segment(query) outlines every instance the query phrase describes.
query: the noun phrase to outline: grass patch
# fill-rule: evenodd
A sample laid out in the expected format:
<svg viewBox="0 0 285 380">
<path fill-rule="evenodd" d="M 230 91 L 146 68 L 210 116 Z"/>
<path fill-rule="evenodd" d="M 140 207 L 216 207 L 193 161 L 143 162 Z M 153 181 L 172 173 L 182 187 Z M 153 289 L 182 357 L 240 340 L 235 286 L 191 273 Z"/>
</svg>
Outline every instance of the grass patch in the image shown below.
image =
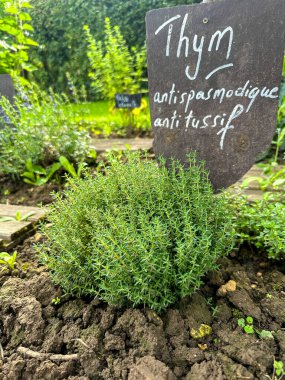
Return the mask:
<svg viewBox="0 0 285 380">
<path fill-rule="evenodd" d="M 73 115 L 73 122 L 81 126 L 82 128 L 87 129 L 96 135 L 110 136 L 111 134 L 122 136 L 133 134 L 140 134 L 150 132 L 151 126 L 149 111 L 149 102 L 147 97 L 142 100 L 142 106 L 133 110 L 117 109 L 111 106 L 108 101 L 100 101 L 89 103 L 80 103 L 67 105 L 65 108 L 68 113 Z"/>
</svg>

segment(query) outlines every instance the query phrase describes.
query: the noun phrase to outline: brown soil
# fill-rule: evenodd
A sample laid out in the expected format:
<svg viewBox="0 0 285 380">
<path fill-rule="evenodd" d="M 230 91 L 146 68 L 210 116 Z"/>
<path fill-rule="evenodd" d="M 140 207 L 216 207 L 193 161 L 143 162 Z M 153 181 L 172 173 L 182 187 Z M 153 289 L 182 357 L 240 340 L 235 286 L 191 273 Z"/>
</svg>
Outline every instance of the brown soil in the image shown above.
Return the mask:
<svg viewBox="0 0 285 380">
<path fill-rule="evenodd" d="M 0 272 L 0 380 L 94 380 L 172 380 L 176 379 L 193 380 L 224 380 L 255 379 L 264 380 L 273 378 L 273 359 L 285 361 L 285 265 L 271 263 L 259 256 L 250 257 L 247 249 L 241 249 L 238 256 L 221 260 L 220 270 L 208 275 L 202 288 L 192 297 L 183 300 L 160 315 L 144 308 L 128 309 L 109 306 L 97 299 L 76 299 L 62 294 L 61 289 L 53 284 L 48 271 L 39 261 L 33 245 L 41 239 L 41 235 L 37 233 L 17 248 L 19 267 L 11 273 L 7 271 Z M 62 190 L 58 185 L 50 184 L 34 188 L 25 184 L 17 185 L 0 177 L 0 203 L 34 205 L 51 203 L 50 192 Z M 247 335 L 237 323 L 238 318 L 252 316 L 256 330 L 271 331 L 274 338 L 262 339 L 256 334 Z M 197 339 L 195 334 L 203 324 L 211 327 L 211 333 Z"/>
<path fill-rule="evenodd" d="M 51 182 L 41 186 L 32 186 L 25 183 L 17 181 L 13 181 L 7 177 L 3 176 L 0 179 L 0 203 L 5 204 L 21 205 L 30 206 L 36 206 L 45 205 L 52 202 L 53 199 L 51 195 L 52 192 L 56 192 L 62 189 L 62 186 L 56 184 Z"/>
<path fill-rule="evenodd" d="M 183 379 L 188 380 L 206 380 L 272 379 L 274 358 L 285 361 L 285 267 L 281 265 L 276 266 L 261 258 L 243 257 L 243 251 L 236 257 L 223 259 L 219 270 L 208 275 L 202 288 L 192 297 L 183 300 L 160 315 L 146 308 L 129 309 L 109 306 L 97 299 L 76 299 L 62 294 L 61 290 L 53 284 L 47 270 L 38 260 L 33 244 L 41 240 L 41 234 L 37 234 L 18 247 L 18 269 L 12 273 L 4 272 L 0 273 L 0 380 L 55 380 L 59 379 L 80 380 L 94 379 L 163 380 Z M 255 329 L 272 331 L 274 338 L 261 339 L 257 334 L 248 335 L 236 324 L 239 317 L 253 316 Z M 213 332 L 200 338 L 193 337 L 202 324 L 211 326 Z"/>
</svg>

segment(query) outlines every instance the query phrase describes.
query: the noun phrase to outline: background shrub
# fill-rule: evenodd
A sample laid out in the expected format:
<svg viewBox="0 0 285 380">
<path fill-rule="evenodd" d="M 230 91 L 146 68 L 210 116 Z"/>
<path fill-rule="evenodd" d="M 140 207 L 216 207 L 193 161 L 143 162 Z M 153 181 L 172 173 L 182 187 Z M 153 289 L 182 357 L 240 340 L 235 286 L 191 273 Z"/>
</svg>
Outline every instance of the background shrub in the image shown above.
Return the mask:
<svg viewBox="0 0 285 380">
<path fill-rule="evenodd" d="M 32 7 L 29 1 L 13 0 L 0 0 L 0 74 L 7 73 L 13 75 L 19 75 L 23 70 L 30 71 L 34 69 L 33 65 L 29 61 L 29 48 L 32 46 L 39 46 L 31 37 L 34 30 L 31 24 L 31 18 L 28 12 Z"/>
<path fill-rule="evenodd" d="M 180 298 L 191 294 L 202 285 L 202 276 L 208 271 L 215 268 L 217 258 L 228 253 L 232 245 L 232 227 L 226 199 L 223 195 L 215 197 L 203 166 L 197 164 L 194 157 L 189 157 L 189 169 L 185 171 L 179 163 L 173 161 L 171 172 L 166 168 L 163 162 L 158 166 L 155 162 L 140 159 L 139 154 L 127 154 L 127 163 L 121 162 L 112 155 L 109 166 L 105 168 L 105 174 L 100 173 L 94 178 L 88 175 L 84 180 L 71 180 L 70 185 L 64 196 L 56 195 L 56 200 L 51 206 L 48 218 L 51 224 L 43 229 L 47 240 L 39 249 L 45 262 L 50 268 L 56 282 L 61 285 L 66 292 L 76 295 L 86 295 L 97 296 L 112 304 L 123 304 L 129 301 L 134 305 L 144 304 L 158 311 L 163 309 Z"/>
<path fill-rule="evenodd" d="M 40 69 L 33 73 L 36 80 L 46 88 L 52 87 L 57 91 L 68 91 L 65 74 L 69 71 L 76 80 L 76 86 L 86 85 L 89 94 L 91 93 L 88 80 L 89 63 L 86 57 L 87 43 L 82 34 L 83 25 L 89 25 L 91 33 L 97 40 L 104 40 L 104 21 L 106 17 L 110 18 L 113 25 L 118 25 L 129 47 L 134 46 L 143 46 L 145 39 L 145 15 L 148 10 L 182 4 L 191 4 L 194 0 L 96 0 L 56 0 L 32 0 L 33 7 L 31 14 L 35 31 L 40 48 L 33 49 L 32 56 L 33 60 Z"/>
<path fill-rule="evenodd" d="M 89 59 L 91 68 L 89 75 L 91 79 L 91 83 L 97 98 L 105 99 L 114 102 L 116 93 L 135 93 L 140 92 L 143 80 L 143 76 L 146 65 L 146 54 L 145 49 L 139 49 L 133 48 L 130 52 L 118 26 L 111 27 L 110 19 L 106 18 L 105 23 L 105 34 L 104 43 L 96 40 L 91 34 L 88 26 L 84 27 L 85 32 L 88 43 L 88 50 L 87 55 Z"/>
<path fill-rule="evenodd" d="M 5 110 L 5 115 L 1 121 L 6 125 L 4 129 L 0 130 L 0 172 L 6 174 L 18 177 L 23 173 L 27 160 L 31 159 L 33 164 L 40 164 L 44 166 L 57 160 L 61 154 L 71 161 L 78 163 L 84 159 L 89 150 L 89 137 L 87 132 L 80 130 L 78 125 L 72 121 L 75 119 L 73 107 L 68 107 L 69 101 L 67 97 L 49 92 L 40 91 L 38 87 L 34 84 L 27 84 L 22 88 L 18 83 L 17 88 L 18 93 L 13 106 L 4 96 L 0 100 L 0 106 Z"/>
<path fill-rule="evenodd" d="M 260 250 L 265 251 L 269 258 L 278 259 L 285 259 L 285 204 L 281 202 L 271 202 L 266 199 L 248 204 L 244 198 L 239 197 L 235 199 L 236 209 L 235 226 L 238 239 L 241 242 L 248 242 L 253 244 Z"/>
</svg>

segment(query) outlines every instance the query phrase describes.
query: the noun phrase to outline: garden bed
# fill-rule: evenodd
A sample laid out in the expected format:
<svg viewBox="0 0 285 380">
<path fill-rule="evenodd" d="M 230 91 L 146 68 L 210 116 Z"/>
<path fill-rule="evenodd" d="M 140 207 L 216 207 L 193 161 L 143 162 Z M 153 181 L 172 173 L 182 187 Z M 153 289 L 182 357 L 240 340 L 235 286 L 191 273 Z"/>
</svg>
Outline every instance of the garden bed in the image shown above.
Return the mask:
<svg viewBox="0 0 285 380">
<path fill-rule="evenodd" d="M 34 206 L 45 205 L 51 203 L 53 199 L 51 193 L 59 191 L 62 189 L 62 186 L 51 182 L 41 186 L 32 186 L 25 183 L 17 181 L 17 182 L 10 180 L 6 177 L 2 177 L 0 180 L 0 203 L 4 204 L 6 203 L 16 205 Z"/>
<path fill-rule="evenodd" d="M 182 300 L 159 315 L 148 308 L 112 307 L 97 299 L 72 297 L 63 294 L 61 289 L 53 284 L 48 269 L 39 260 L 33 244 L 43 241 L 43 236 L 38 232 L 17 247 L 17 268 L 12 271 L 5 270 L 0 273 L 0 380 L 45 380 L 52 379 L 86 380 L 90 379 L 107 380 L 172 380 L 176 379 L 199 380 L 274 379 L 274 361 L 285 361 L 285 263 L 270 261 L 249 247 L 243 246 L 239 252 L 232 252 L 230 256 L 220 260 L 220 270 L 208 274 L 201 289 L 191 297 Z M 0 180 L 0 203 L 23 204 L 32 206 L 51 203 L 51 191 L 62 191 L 65 186 L 51 183 L 38 187 L 20 183 L 15 184 L 4 177 Z M 248 316 L 254 319 L 250 324 L 250 333 L 246 333 L 240 325 Z"/>
<path fill-rule="evenodd" d="M 274 358 L 285 361 L 285 266 L 272 263 L 259 256 L 249 254 L 249 250 L 244 248 L 236 255 L 221 260 L 220 270 L 208 275 L 202 288 L 191 298 L 183 300 L 160 315 L 143 308 L 122 308 L 112 307 L 95 299 L 78 299 L 64 296 L 59 288 L 53 285 L 47 270 L 38 260 L 32 244 L 41 240 L 42 236 L 38 233 L 18 248 L 18 258 L 19 268 L 11 273 L 2 272 L 0 279 L 0 317 L 1 343 L 4 351 L 0 363 L 0 380 L 65 379 L 162 379 L 212 380 L 233 379 L 272 379 Z M 261 339 L 257 333 L 247 335 L 238 324 L 238 318 L 252 316 L 255 330 L 271 331 L 274 338 Z M 194 338 L 202 324 L 210 326 L 200 330 L 200 337 Z M 228 290 L 220 287 L 226 283 Z"/>
</svg>

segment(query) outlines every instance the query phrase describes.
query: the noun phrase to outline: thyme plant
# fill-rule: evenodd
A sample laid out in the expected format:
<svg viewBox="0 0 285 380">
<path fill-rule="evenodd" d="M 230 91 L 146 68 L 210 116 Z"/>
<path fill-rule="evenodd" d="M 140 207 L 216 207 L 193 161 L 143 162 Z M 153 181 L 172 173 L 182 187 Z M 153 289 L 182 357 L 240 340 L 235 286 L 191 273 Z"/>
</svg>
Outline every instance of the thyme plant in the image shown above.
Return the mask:
<svg viewBox="0 0 285 380">
<path fill-rule="evenodd" d="M 215 196 L 203 165 L 198 163 L 193 155 L 189 156 L 189 167 L 186 171 L 179 162 L 173 161 L 169 169 L 161 159 L 159 165 L 145 157 L 143 159 L 137 154 L 128 153 L 124 163 L 112 154 L 109 165 L 105 164 L 104 170 L 93 177 L 89 174 L 83 179 L 72 179 L 64 195 L 55 195 L 55 202 L 51 205 L 48 216 L 49 222 L 42 230 L 47 239 L 38 249 L 44 261 L 50 268 L 55 281 L 68 293 L 79 296 L 84 295 L 96 296 L 109 303 L 119 305 L 130 303 L 134 305 L 146 305 L 159 312 L 182 297 L 190 295 L 201 286 L 205 272 L 216 268 L 216 259 L 228 253 L 232 246 L 233 230 L 227 200 L 223 195 Z"/>
<path fill-rule="evenodd" d="M 260 251 L 265 251 L 269 258 L 277 260 L 284 259 L 285 255 L 285 231 L 284 227 L 285 221 L 285 206 L 284 202 L 271 202 L 270 197 L 271 193 L 268 194 L 268 199 L 265 198 L 249 204 L 244 197 L 236 197 L 233 201 L 235 212 L 234 223 L 237 236 L 237 241 L 240 243 L 246 242 L 255 246 Z"/>
</svg>

